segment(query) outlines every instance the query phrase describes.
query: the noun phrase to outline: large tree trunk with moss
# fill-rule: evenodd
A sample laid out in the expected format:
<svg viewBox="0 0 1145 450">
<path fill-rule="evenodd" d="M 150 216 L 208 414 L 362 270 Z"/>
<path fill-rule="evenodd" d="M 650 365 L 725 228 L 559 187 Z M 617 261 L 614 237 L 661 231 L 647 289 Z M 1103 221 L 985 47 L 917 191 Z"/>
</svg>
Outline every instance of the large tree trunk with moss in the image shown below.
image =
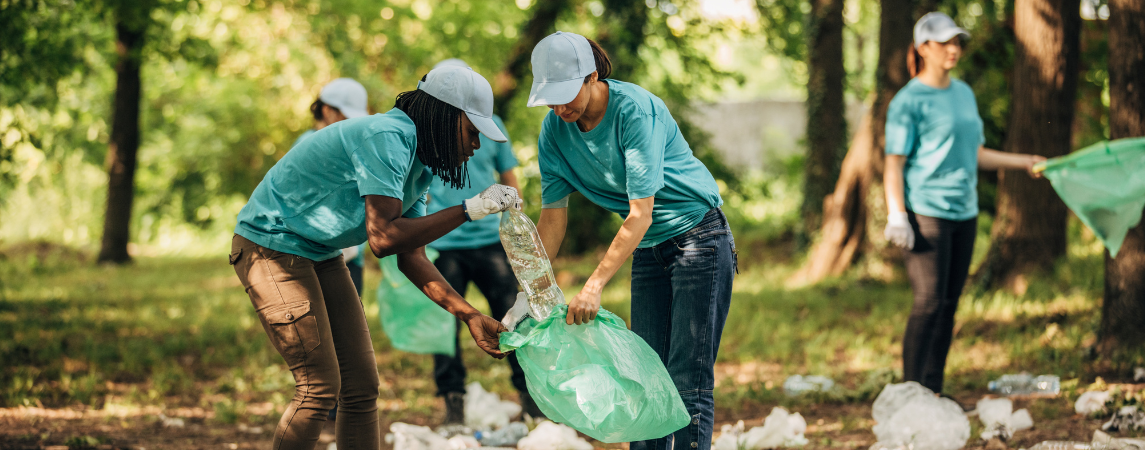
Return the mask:
<svg viewBox="0 0 1145 450">
<path fill-rule="evenodd" d="M 808 237 L 821 225 L 824 198 L 831 194 L 839 178 L 840 160 L 846 150 L 846 130 L 844 96 L 845 71 L 843 57 L 843 0 L 811 0 L 811 13 L 808 28 L 808 96 L 806 101 L 808 124 L 806 133 L 808 148 L 804 169 L 804 182 L 802 210 L 803 223 L 802 236 Z"/>
<path fill-rule="evenodd" d="M 1014 153 L 1029 153 L 1052 157 L 1068 154 L 1071 150 L 1071 137 L 1077 86 L 1080 26 L 1079 0 L 1019 0 L 1015 5 L 1016 58 L 1013 77 L 1013 103 L 1009 133 L 1003 150 Z M 1024 290 L 1025 276 L 1031 272 L 1050 269 L 1056 260 L 1065 254 L 1067 209 L 1047 180 L 1033 179 L 1020 171 L 1004 171 L 999 174 L 997 215 L 991 234 L 991 245 L 984 262 L 976 274 L 977 285 L 984 288 L 1005 287 L 1020 291 Z"/>
<path fill-rule="evenodd" d="M 106 160 L 109 178 L 106 213 L 98 262 L 125 263 L 131 260 L 127 247 L 129 241 L 134 193 L 134 180 L 137 152 L 140 140 L 139 116 L 140 112 L 141 80 L 140 73 L 144 35 L 144 30 L 131 27 L 120 21 L 116 24 L 117 40 L 116 86 L 111 139 Z"/>
<path fill-rule="evenodd" d="M 1138 0 L 1110 0 L 1109 38 L 1110 133 L 1113 139 L 1145 136 L 1145 51 L 1141 45 L 1145 40 L 1145 4 Z M 1101 327 L 1102 344 L 1108 349 L 1138 347 L 1145 343 L 1145 253 L 1145 221 L 1129 232 L 1116 258 L 1111 258 L 1107 252 L 1105 258 L 1105 288 Z"/>
<path fill-rule="evenodd" d="M 876 87 L 872 106 L 856 129 L 843 163 L 834 191 L 824 199 L 822 224 L 818 243 L 812 248 L 808 261 L 792 280 L 795 284 L 815 282 L 829 276 L 841 274 L 850 266 L 867 244 L 868 217 L 885 213 L 885 202 L 881 197 L 885 124 L 887 108 L 892 98 L 910 78 L 907 66 L 907 53 L 911 44 L 915 12 L 922 4 L 911 0 L 881 0 L 878 70 L 876 74 Z M 934 5 L 927 2 L 926 10 Z"/>
<path fill-rule="evenodd" d="M 495 94 L 495 112 L 502 117 L 507 116 L 513 99 L 523 86 L 521 80 L 525 79 L 530 69 L 531 54 L 533 49 L 540 40 L 555 31 L 555 23 L 561 12 L 568 8 L 569 0 L 544 0 L 536 3 L 532 16 L 524 25 L 520 34 L 520 38 L 513 47 L 504 68 L 494 78 L 493 87 Z"/>
</svg>

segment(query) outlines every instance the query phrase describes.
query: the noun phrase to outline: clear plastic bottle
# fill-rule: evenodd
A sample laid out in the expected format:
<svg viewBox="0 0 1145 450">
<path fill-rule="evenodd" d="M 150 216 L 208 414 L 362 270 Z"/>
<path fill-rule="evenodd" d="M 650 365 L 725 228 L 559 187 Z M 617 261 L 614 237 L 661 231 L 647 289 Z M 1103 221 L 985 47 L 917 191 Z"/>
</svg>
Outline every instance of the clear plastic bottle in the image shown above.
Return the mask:
<svg viewBox="0 0 1145 450">
<path fill-rule="evenodd" d="M 500 237 L 515 275 L 529 300 L 530 314 L 539 321 L 547 317 L 553 308 L 565 303 L 563 293 L 558 286 L 548 257 L 536 228 L 532 221 L 522 212 L 513 207 L 502 213 L 500 224 Z"/>
<path fill-rule="evenodd" d="M 1006 396 L 1015 395 L 1042 395 L 1055 396 L 1060 393 L 1060 377 L 1051 375 L 1043 375 L 1035 377 L 1027 373 L 1009 374 L 1001 376 L 999 379 L 989 382 L 988 387 L 990 391 Z"/>
<path fill-rule="evenodd" d="M 529 434 L 529 430 L 526 424 L 519 422 L 513 422 L 498 430 L 485 432 L 478 431 L 473 436 L 485 447 L 493 447 L 512 446 Z"/>
</svg>

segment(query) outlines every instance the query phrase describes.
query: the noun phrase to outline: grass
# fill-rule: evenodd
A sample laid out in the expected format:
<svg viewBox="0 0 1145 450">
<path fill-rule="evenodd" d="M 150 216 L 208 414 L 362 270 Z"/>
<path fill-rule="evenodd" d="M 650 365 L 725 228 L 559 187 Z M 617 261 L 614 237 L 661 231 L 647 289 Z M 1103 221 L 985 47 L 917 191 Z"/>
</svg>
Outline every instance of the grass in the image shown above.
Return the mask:
<svg viewBox="0 0 1145 450">
<path fill-rule="evenodd" d="M 273 423 L 289 399 L 293 378 L 267 340 L 245 293 L 223 255 L 216 258 L 141 258 L 127 267 L 97 267 L 70 249 L 43 244 L 9 247 L 0 265 L 0 405 L 93 408 L 201 408 L 217 423 Z M 855 405 L 871 400 L 886 383 L 900 379 L 901 338 L 911 303 L 910 289 L 899 276 L 883 281 L 851 276 L 803 288 L 784 287 L 799 262 L 781 249 L 754 254 L 741 250 L 741 272 L 737 277 L 717 367 L 717 422 L 755 414 L 775 404 L 796 408 L 820 404 Z M 1082 234 L 1055 272 L 1031 279 L 1024 295 L 999 292 L 964 294 L 947 372 L 951 394 L 964 397 L 981 395 L 987 382 L 1000 374 L 1022 371 L 1060 375 L 1068 392 L 1090 384 L 1099 376 L 1109 381 L 1126 380 L 1134 366 L 1145 366 L 1145 349 L 1125 351 L 1107 359 L 1088 354 L 1099 326 L 1102 264 L 1101 252 Z M 367 270 L 364 300 L 382 380 L 380 404 L 388 420 L 430 421 L 440 407 L 433 395 L 431 357 L 394 351 L 380 328 L 374 289 L 381 278 L 378 270 Z M 462 342 L 471 379 L 504 396 L 512 396 L 508 365 L 483 356 L 466 336 Z M 782 395 L 782 380 L 792 374 L 817 374 L 832 377 L 842 388 L 832 393 L 793 398 Z M 557 263 L 566 294 L 572 296 L 596 263 L 588 257 Z M 610 284 L 603 296 L 603 307 L 629 319 L 627 267 Z M 844 417 L 836 427 L 844 433 L 869 427 L 864 418 Z M 474 288 L 469 297 L 480 309 L 489 310 Z M 1060 405 L 1040 407 L 1034 414 L 1056 414 Z M 767 249 L 740 242 L 741 249 Z"/>
</svg>

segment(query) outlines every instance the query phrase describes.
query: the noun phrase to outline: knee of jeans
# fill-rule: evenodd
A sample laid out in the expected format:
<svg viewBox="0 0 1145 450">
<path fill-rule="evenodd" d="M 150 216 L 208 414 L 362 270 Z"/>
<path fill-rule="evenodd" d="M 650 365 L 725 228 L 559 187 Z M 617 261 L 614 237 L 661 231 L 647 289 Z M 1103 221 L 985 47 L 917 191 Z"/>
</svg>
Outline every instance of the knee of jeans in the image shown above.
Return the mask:
<svg viewBox="0 0 1145 450">
<path fill-rule="evenodd" d="M 376 409 L 376 402 L 379 396 L 378 385 L 379 387 L 379 380 L 375 372 L 373 377 L 367 376 L 357 377 L 351 382 L 344 380 L 339 395 L 341 404 L 348 410 L 356 409 L 369 410 Z"/>
<path fill-rule="evenodd" d="M 932 316 L 938 313 L 942 308 L 945 302 L 936 296 L 925 295 L 927 296 L 916 296 L 912 308 L 910 315 L 918 317 L 923 316 Z"/>
</svg>

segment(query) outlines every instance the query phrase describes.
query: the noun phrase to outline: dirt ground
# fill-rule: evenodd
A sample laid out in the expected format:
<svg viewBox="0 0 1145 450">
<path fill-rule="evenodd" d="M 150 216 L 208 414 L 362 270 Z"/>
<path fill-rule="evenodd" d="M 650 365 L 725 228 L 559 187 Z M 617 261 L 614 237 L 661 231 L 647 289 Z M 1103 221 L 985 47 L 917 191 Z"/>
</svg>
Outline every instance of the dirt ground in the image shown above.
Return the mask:
<svg viewBox="0 0 1145 450">
<path fill-rule="evenodd" d="M 99 410 L 24 408 L 0 408 L 0 449 L 123 449 L 127 450 L 252 449 L 269 447 L 273 424 L 219 424 L 209 411 L 193 408 L 161 410 L 157 408 L 127 409 L 112 405 Z M 981 424 L 972 416 L 973 436 L 966 448 L 1014 449 L 1025 448 L 1046 440 L 1091 441 L 1094 430 L 1100 429 L 1102 420 L 1086 418 L 1075 414 L 1071 404 L 1063 398 L 1050 399 L 1017 399 L 1014 408 L 1029 408 L 1034 415 L 1035 427 L 1017 433 L 1011 441 L 1001 446 L 996 442 L 989 446 L 976 437 Z M 796 409 L 808 422 L 806 437 L 811 441 L 804 449 L 866 449 L 876 441 L 871 429 L 874 424 L 869 404 L 815 404 Z M 717 417 L 738 417 L 749 427 L 762 425 L 762 419 L 772 410 L 770 405 L 753 405 L 734 412 L 717 411 Z M 406 423 L 431 424 L 432 417 L 404 417 Z M 593 442 L 599 448 L 620 449 L 628 445 Z M 325 433 L 318 448 L 323 450 L 333 439 L 332 433 Z M 1120 437 L 1145 435 L 1144 431 L 1114 435 Z M 382 420 L 385 430 L 395 418 L 391 416 Z M 958 398 L 965 403 L 973 403 L 976 398 Z M 716 424 L 717 431 L 728 420 Z"/>
</svg>

